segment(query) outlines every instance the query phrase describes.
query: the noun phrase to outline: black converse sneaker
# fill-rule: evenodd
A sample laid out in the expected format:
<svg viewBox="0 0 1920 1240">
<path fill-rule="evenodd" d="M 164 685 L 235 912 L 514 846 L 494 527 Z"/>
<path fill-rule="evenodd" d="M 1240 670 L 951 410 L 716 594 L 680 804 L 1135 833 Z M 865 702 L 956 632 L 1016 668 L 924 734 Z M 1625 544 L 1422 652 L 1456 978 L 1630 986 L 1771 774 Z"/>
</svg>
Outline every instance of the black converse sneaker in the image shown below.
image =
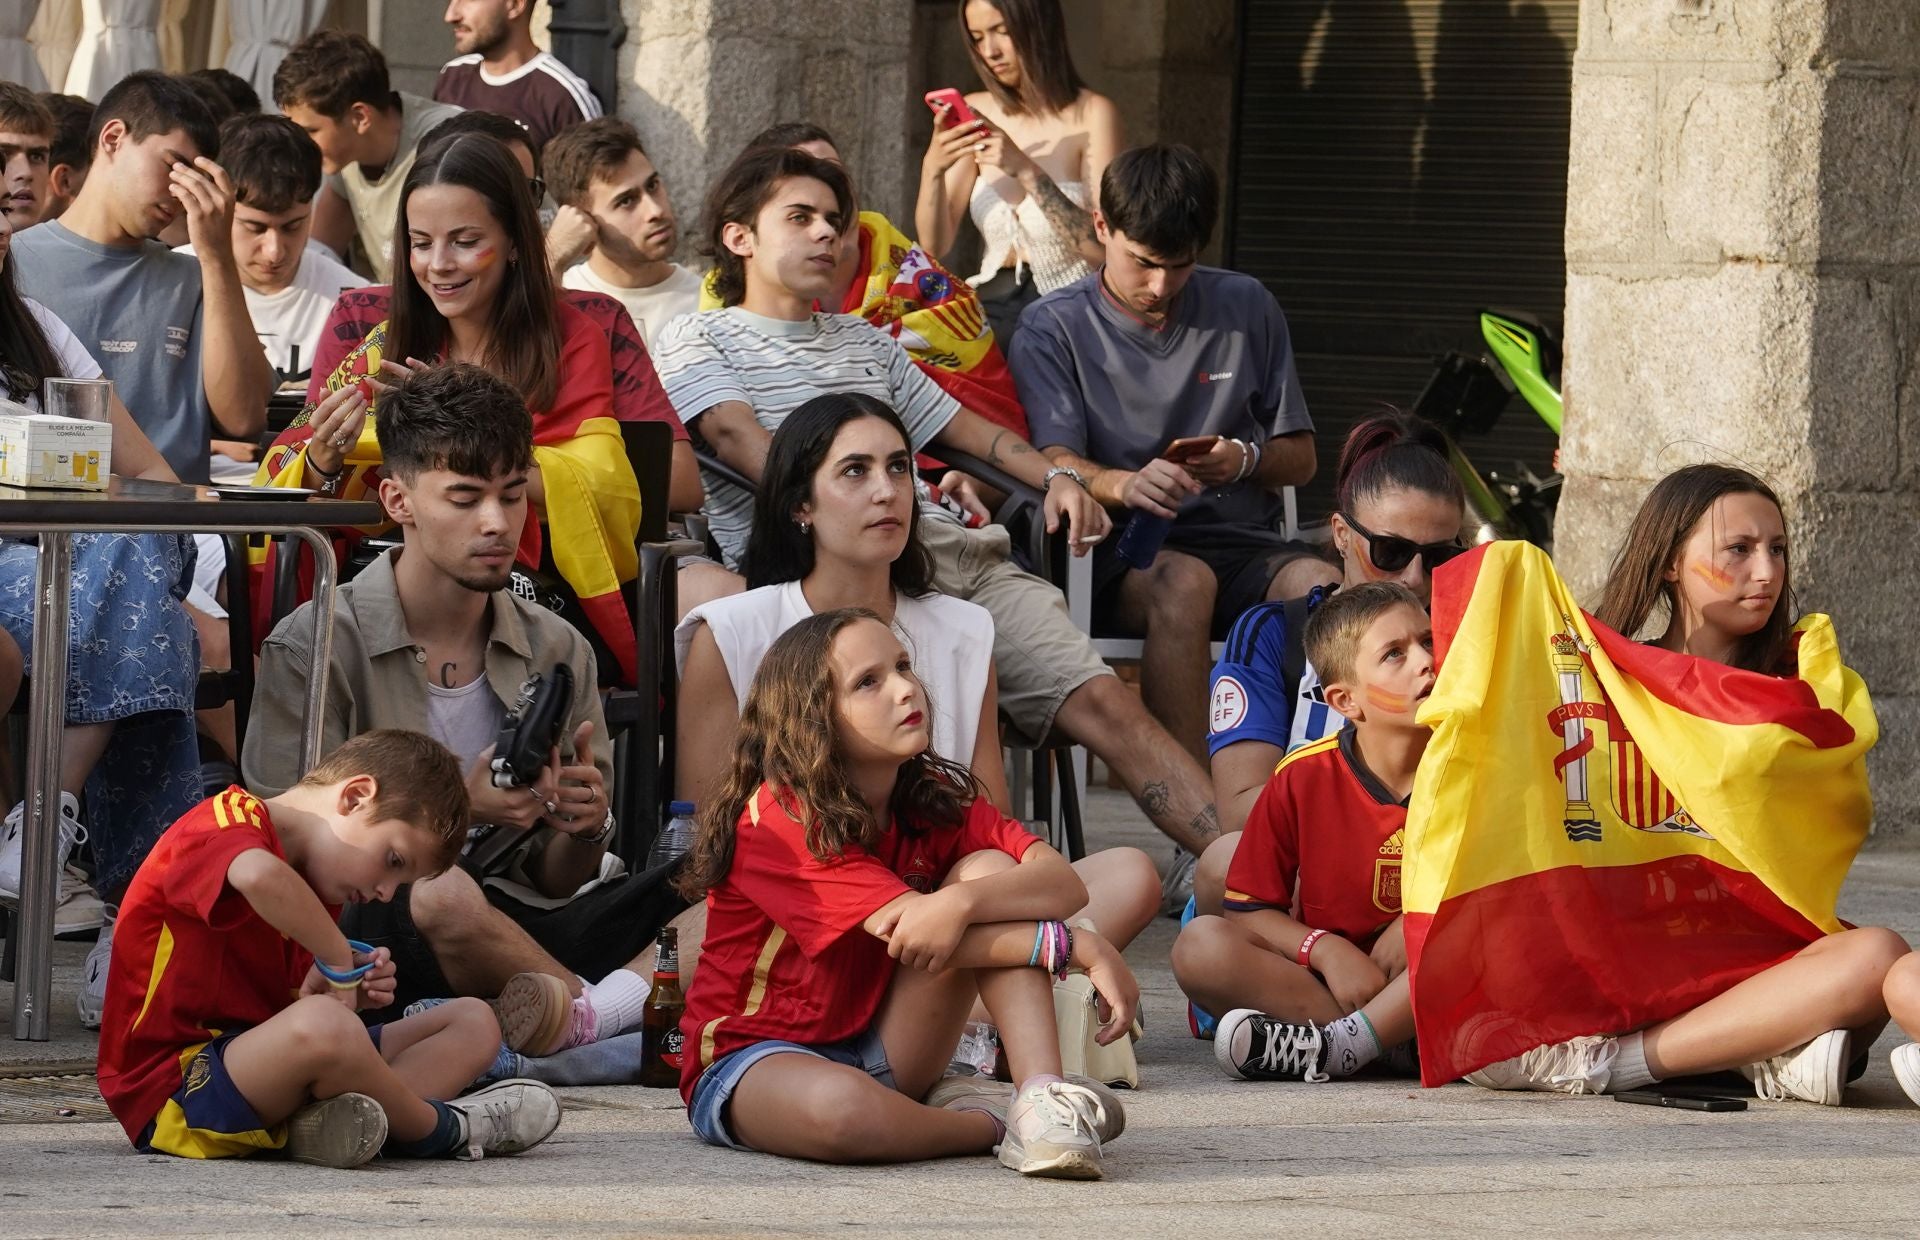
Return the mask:
<svg viewBox="0 0 1920 1240">
<path fill-rule="evenodd" d="M 1331 1079 L 1324 1069 L 1328 1046 L 1321 1028 L 1311 1023 L 1291 1024 L 1252 1009 L 1232 1009 L 1219 1020 L 1214 1040 L 1215 1058 L 1227 1074 L 1238 1079 L 1319 1082 Z"/>
</svg>

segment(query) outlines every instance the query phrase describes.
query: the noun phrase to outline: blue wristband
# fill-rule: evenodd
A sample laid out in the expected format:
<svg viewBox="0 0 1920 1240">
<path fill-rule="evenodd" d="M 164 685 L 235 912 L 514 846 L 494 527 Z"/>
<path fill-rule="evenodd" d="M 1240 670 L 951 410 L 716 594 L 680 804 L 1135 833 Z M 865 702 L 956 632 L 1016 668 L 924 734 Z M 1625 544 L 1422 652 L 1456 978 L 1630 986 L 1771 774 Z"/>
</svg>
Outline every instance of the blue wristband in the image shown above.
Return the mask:
<svg viewBox="0 0 1920 1240">
<path fill-rule="evenodd" d="M 374 962 L 369 962 L 347 970 L 335 970 L 316 958 L 314 967 L 329 983 L 350 984 L 360 982 L 374 967 Z M 371 945 L 357 940 L 348 939 L 350 951 L 361 954 L 370 954 L 375 950 Z"/>
</svg>

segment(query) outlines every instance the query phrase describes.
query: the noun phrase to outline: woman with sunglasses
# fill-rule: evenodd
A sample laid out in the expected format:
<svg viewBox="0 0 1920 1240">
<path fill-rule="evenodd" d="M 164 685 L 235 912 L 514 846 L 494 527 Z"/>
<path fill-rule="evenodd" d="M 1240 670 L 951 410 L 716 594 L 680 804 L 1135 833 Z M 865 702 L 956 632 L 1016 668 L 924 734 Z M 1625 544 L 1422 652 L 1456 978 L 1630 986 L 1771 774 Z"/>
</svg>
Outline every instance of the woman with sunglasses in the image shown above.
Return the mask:
<svg viewBox="0 0 1920 1240">
<path fill-rule="evenodd" d="M 1410 587 L 1423 601 L 1429 597 L 1431 570 L 1462 551 L 1464 491 L 1449 462 L 1447 441 L 1439 428 L 1406 414 L 1383 413 L 1356 424 L 1343 446 L 1336 471 L 1337 509 L 1331 519 L 1332 540 L 1342 568 L 1342 586 L 1389 580 Z M 1209 746 L 1212 774 L 1224 839 L 1234 839 L 1279 759 L 1290 750 L 1337 731 L 1343 719 L 1319 698 L 1319 678 L 1307 663 L 1300 643 L 1308 612 L 1331 590 L 1317 589 L 1304 599 L 1259 604 L 1240 615 L 1212 672 Z M 1220 897 L 1231 844 L 1210 848 L 1195 881 L 1202 912 Z"/>
</svg>

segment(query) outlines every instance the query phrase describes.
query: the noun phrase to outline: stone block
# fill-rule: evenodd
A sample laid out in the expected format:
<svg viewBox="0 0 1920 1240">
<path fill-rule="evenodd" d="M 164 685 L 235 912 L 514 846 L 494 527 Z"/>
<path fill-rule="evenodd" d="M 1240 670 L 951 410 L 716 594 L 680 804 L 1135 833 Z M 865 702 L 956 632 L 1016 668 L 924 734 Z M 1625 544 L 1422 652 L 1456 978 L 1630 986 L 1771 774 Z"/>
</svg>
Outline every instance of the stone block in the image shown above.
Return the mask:
<svg viewBox="0 0 1920 1240">
<path fill-rule="evenodd" d="M 1920 191 L 1909 171 L 1911 160 L 1920 156 L 1920 117 L 1915 114 L 1920 98 L 1920 79 L 1859 72 L 1835 72 L 1828 78 L 1819 152 L 1820 250 L 1822 262 L 1853 263 L 1913 262 L 1920 258 Z"/>
<path fill-rule="evenodd" d="M 1899 335 L 1905 289 L 1890 282 L 1832 275 L 1819 276 L 1810 335 L 1806 448 L 1819 489 L 1841 491 L 1884 491 L 1895 485 L 1900 466 L 1899 379 L 1911 363 L 1912 337 Z"/>
<path fill-rule="evenodd" d="M 1734 264 L 1701 274 L 1654 276 L 1570 273 L 1567 292 L 1565 382 L 1570 408 L 1561 456 L 1568 472 L 1650 480 L 1694 459 L 1717 459 L 1744 464 L 1789 489 L 1808 484 L 1812 466 L 1807 450 L 1808 372 L 1816 281 L 1810 275 L 1770 265 Z"/>
<path fill-rule="evenodd" d="M 1099 6 L 1100 44 L 1098 58 L 1110 70 L 1142 69 L 1157 70 L 1166 54 L 1169 30 L 1185 20 L 1186 0 L 1102 0 Z M 1076 49 L 1083 57 L 1089 53 Z M 1215 0 L 1205 0 L 1210 6 Z"/>
<path fill-rule="evenodd" d="M 1651 480 L 1602 478 L 1587 472 L 1568 476 L 1555 520 L 1553 557 L 1557 569 L 1581 605 L 1589 610 L 1597 605 L 1609 569 L 1637 510 L 1651 484 Z"/>
<path fill-rule="evenodd" d="M 1569 262 L 1633 260 L 1649 256 L 1655 243 L 1653 210 L 1657 82 L 1652 72 L 1622 73 L 1576 68 L 1572 82 L 1572 123 L 1566 207 L 1566 246 Z"/>
<path fill-rule="evenodd" d="M 711 0 L 622 0 L 622 14 L 629 28 L 629 44 L 664 37 L 694 35 L 708 28 Z"/>
<path fill-rule="evenodd" d="M 1880 729 L 1880 741 L 1867 757 L 1870 786 L 1874 799 L 1873 845 L 1877 848 L 1920 845 L 1920 697 L 1905 693 L 1877 692 L 1875 684 L 1868 683 Z M 1845 633 L 1841 634 L 1844 652 L 1848 650 Z"/>
<path fill-rule="evenodd" d="M 1818 124 L 1817 99 L 1802 98 L 1806 90 L 1783 90 L 1779 82 L 1733 81 L 1710 77 L 1687 77 L 1665 82 L 1659 114 L 1658 201 L 1661 245 L 1666 253 L 1685 262 L 1712 263 L 1726 258 L 1789 261 L 1811 255 L 1818 208 L 1811 194 L 1816 183 L 1817 151 Z"/>
<path fill-rule="evenodd" d="M 1821 489 L 1783 497 L 1793 548 L 1793 581 L 1801 610 L 1832 614 L 1848 664 L 1861 673 L 1871 689 L 1890 694 L 1920 695 L 1920 662 L 1912 657 L 1914 602 L 1910 591 L 1899 584 L 1920 581 L 1920 541 L 1914 538 L 1913 499 L 1909 494 L 1842 492 Z"/>
<path fill-rule="evenodd" d="M 1582 0 L 1579 51 L 1580 59 L 1677 62 L 1696 61 L 1749 61 L 1768 55 L 1773 47 L 1775 23 L 1779 10 L 1820 0 Z"/>
<path fill-rule="evenodd" d="M 1819 54 L 1824 62 L 1883 67 L 1909 73 L 1920 68 L 1920 5 L 1909 3 L 1863 3 L 1853 0 L 1829 5 Z"/>
</svg>

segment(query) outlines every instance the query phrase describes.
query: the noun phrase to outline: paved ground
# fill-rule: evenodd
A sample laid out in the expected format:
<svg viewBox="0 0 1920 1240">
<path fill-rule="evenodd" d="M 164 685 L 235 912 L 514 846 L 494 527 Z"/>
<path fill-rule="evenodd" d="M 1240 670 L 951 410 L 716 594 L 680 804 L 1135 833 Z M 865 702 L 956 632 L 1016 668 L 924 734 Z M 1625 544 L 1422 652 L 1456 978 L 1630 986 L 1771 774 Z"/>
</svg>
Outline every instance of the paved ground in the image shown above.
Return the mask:
<svg viewBox="0 0 1920 1240">
<path fill-rule="evenodd" d="M 1621 1105 L 1611 1100 L 1491 1094 L 1463 1085 L 1428 1091 L 1387 1083 L 1287 1087 L 1231 1082 L 1214 1069 L 1209 1046 L 1188 1039 L 1166 961 L 1172 923 L 1159 924 L 1130 953 L 1148 996 L 1150 1031 L 1140 1050 L 1146 1087 L 1128 1098 L 1129 1132 L 1107 1152 L 1108 1180 L 1094 1185 L 1023 1181 L 986 1158 L 895 1168 L 827 1168 L 711 1149 L 694 1140 L 674 1094 L 636 1088 L 567 1090 L 565 1125 L 552 1141 L 526 1158 L 471 1164 L 384 1164 L 352 1173 L 268 1163 L 201 1164 L 132 1154 L 116 1126 L 94 1123 L 0 1125 L 0 1235 L 331 1235 L 366 1229 L 473 1236 L 586 1234 L 695 1235 L 1243 1236 L 1576 1235 L 1822 1235 L 1909 1237 L 1920 1231 L 1919 1112 L 1907 1104 L 1886 1068 L 1887 1037 L 1845 1109 L 1755 1102 L 1745 1114 L 1711 1115 Z M 1853 919 L 1920 933 L 1920 853 L 1868 855 L 1857 868 L 1842 910 Z M 0 1039 L 0 1063 L 74 1061 L 93 1053 L 63 996 L 57 1040 L 42 1047 Z M 1095 839 L 1147 843 L 1147 833 L 1121 798 L 1097 794 Z M 62 945 L 62 978 L 69 986 L 85 946 Z"/>
</svg>

